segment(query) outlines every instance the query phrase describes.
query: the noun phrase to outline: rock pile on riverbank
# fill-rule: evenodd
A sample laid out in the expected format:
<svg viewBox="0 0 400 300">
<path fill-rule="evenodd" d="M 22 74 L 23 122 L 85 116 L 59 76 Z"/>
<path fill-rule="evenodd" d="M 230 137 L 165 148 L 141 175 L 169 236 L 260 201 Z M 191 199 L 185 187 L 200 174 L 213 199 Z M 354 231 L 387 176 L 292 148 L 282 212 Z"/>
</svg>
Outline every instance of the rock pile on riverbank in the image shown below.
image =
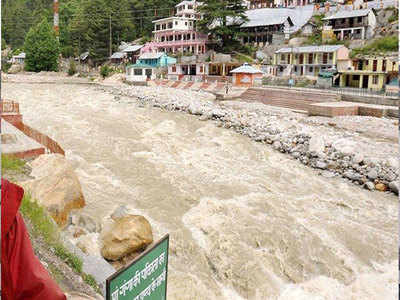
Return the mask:
<svg viewBox="0 0 400 300">
<path fill-rule="evenodd" d="M 270 144 L 276 150 L 289 155 L 303 164 L 319 170 L 321 175 L 326 177 L 341 176 L 369 190 L 390 191 L 398 194 L 399 185 L 398 178 L 398 154 L 396 120 L 355 116 L 330 118 L 310 117 L 284 109 L 272 107 L 257 103 L 249 103 L 237 101 L 216 102 L 214 96 L 204 92 L 185 91 L 162 87 L 134 87 L 100 87 L 102 91 L 112 93 L 118 102 L 125 96 L 136 98 L 139 106 L 150 106 L 172 111 L 180 111 L 199 116 L 200 120 L 214 120 L 218 126 L 232 129 L 239 133 L 247 136 L 255 141 Z M 351 125 L 360 124 L 356 129 L 346 125 L 347 120 Z"/>
</svg>

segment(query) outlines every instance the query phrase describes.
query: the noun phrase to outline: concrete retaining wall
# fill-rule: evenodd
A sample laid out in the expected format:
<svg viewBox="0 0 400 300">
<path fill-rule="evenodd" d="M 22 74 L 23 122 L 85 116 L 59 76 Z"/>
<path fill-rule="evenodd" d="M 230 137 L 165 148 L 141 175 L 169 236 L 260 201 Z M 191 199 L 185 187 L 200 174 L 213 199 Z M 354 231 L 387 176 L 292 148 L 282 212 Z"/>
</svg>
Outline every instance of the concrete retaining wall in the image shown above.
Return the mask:
<svg viewBox="0 0 400 300">
<path fill-rule="evenodd" d="M 398 106 L 400 100 L 395 98 L 384 97 L 374 96 L 361 96 L 355 95 L 343 94 L 341 95 L 342 101 L 355 102 L 363 103 L 380 105 L 393 106 Z"/>
</svg>

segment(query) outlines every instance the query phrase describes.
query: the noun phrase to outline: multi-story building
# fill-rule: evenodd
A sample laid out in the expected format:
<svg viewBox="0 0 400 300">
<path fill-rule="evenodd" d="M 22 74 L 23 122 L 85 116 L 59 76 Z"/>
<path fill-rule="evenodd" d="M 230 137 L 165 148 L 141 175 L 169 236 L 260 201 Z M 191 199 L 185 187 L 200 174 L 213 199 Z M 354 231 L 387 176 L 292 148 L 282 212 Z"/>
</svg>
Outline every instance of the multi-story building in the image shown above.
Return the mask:
<svg viewBox="0 0 400 300">
<path fill-rule="evenodd" d="M 240 26 L 240 30 L 243 36 L 242 39 L 242 43 L 247 44 L 247 43 L 260 45 L 271 44 L 275 40 L 279 39 L 280 40 L 288 39 L 289 35 L 290 29 L 294 24 L 292 20 L 289 16 L 274 16 L 270 13 L 269 17 L 258 18 L 253 18 L 248 21 Z"/>
<path fill-rule="evenodd" d="M 324 18 L 324 25 L 323 32 L 331 32 L 335 35 L 337 40 L 354 39 L 368 39 L 372 37 L 377 23 L 376 19 L 376 15 L 374 9 L 359 9 L 361 10 L 340 11 L 333 15 L 329 17 Z"/>
<path fill-rule="evenodd" d="M 357 58 L 352 60 L 351 63 L 346 70 L 339 70 L 340 74 L 340 87 L 346 87 L 361 88 L 378 90 L 382 89 L 394 79 L 397 78 L 399 69 L 399 63 L 396 57 L 364 57 L 362 58 Z"/>
<path fill-rule="evenodd" d="M 273 65 L 275 66 L 276 70 L 274 75 L 281 76 L 308 76 L 317 77 L 320 71 L 330 69 L 337 69 L 337 65 L 339 61 L 345 61 L 349 59 L 349 51 L 344 45 L 325 45 L 321 46 L 308 46 L 300 47 L 282 48 L 275 52 L 274 56 Z"/>
<path fill-rule="evenodd" d="M 250 0 L 249 3 L 249 9 L 269 8 L 282 7 L 290 7 L 303 6 L 308 5 L 314 3 L 314 0 Z"/>
<path fill-rule="evenodd" d="M 205 53 L 206 51 L 207 35 L 197 31 L 196 24 L 197 20 L 201 19 L 201 15 L 195 10 L 201 3 L 194 0 L 190 1 L 183 1 L 176 6 L 176 12 L 175 16 L 161 19 L 153 21 L 154 25 L 153 37 L 153 41 L 145 45 L 142 52 L 167 52 L 171 53 L 182 52 L 197 54 Z"/>
</svg>

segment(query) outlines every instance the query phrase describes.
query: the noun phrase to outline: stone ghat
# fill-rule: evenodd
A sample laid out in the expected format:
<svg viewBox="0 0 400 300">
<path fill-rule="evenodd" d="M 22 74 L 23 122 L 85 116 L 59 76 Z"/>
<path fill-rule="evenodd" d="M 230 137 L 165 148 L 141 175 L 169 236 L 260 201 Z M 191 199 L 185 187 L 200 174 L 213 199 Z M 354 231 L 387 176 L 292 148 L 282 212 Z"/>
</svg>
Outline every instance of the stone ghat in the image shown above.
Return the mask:
<svg viewBox="0 0 400 300">
<path fill-rule="evenodd" d="M 140 107 L 147 105 L 171 111 L 180 111 L 199 116 L 200 120 L 214 120 L 219 127 L 229 128 L 249 137 L 255 141 L 271 145 L 277 151 L 288 154 L 305 165 L 318 169 L 321 175 L 327 177 L 341 176 L 360 186 L 370 190 L 391 191 L 398 194 L 398 142 L 395 136 L 393 120 L 369 117 L 351 116 L 350 121 L 357 123 L 356 129 L 336 128 L 335 118 L 311 117 L 301 114 L 297 114 L 285 109 L 268 106 L 258 103 L 248 103 L 236 101 L 228 101 L 218 102 L 207 99 L 206 93 L 180 91 L 182 95 L 178 94 L 178 90 L 162 87 L 131 87 L 123 88 L 101 87 L 100 90 L 113 94 L 116 100 L 121 101 L 121 96 L 135 97 Z M 362 134 L 358 128 L 366 127 L 367 122 L 373 124 L 373 131 Z M 373 139 L 369 135 L 376 131 L 377 136 Z M 388 137 L 384 139 L 383 129 Z"/>
</svg>

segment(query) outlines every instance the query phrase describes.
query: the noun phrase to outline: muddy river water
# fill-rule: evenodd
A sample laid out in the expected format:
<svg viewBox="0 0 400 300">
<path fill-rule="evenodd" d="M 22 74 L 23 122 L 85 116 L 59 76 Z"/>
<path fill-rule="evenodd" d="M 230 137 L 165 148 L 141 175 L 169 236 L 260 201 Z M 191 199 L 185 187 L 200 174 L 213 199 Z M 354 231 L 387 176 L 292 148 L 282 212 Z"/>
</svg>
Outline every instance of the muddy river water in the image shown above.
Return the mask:
<svg viewBox="0 0 400 300">
<path fill-rule="evenodd" d="M 211 121 L 203 122 L 193 116 L 177 112 L 166 112 L 153 108 L 139 107 L 133 99 L 126 98 L 116 101 L 113 96 L 97 91 L 92 85 L 4 83 L 2 89 L 4 98 L 18 101 L 26 123 L 54 138 L 66 151 L 67 158 L 73 162 L 82 185 L 87 204 L 84 210 L 100 220 L 111 213 L 118 206 L 126 204 L 148 218 L 153 227 L 155 240 L 170 232 L 170 259 L 168 285 L 168 299 L 394 299 L 397 294 L 397 234 L 398 200 L 393 194 L 366 191 L 342 179 L 321 177 L 313 170 L 265 145 L 254 142 L 229 130 L 216 127 Z"/>
</svg>

